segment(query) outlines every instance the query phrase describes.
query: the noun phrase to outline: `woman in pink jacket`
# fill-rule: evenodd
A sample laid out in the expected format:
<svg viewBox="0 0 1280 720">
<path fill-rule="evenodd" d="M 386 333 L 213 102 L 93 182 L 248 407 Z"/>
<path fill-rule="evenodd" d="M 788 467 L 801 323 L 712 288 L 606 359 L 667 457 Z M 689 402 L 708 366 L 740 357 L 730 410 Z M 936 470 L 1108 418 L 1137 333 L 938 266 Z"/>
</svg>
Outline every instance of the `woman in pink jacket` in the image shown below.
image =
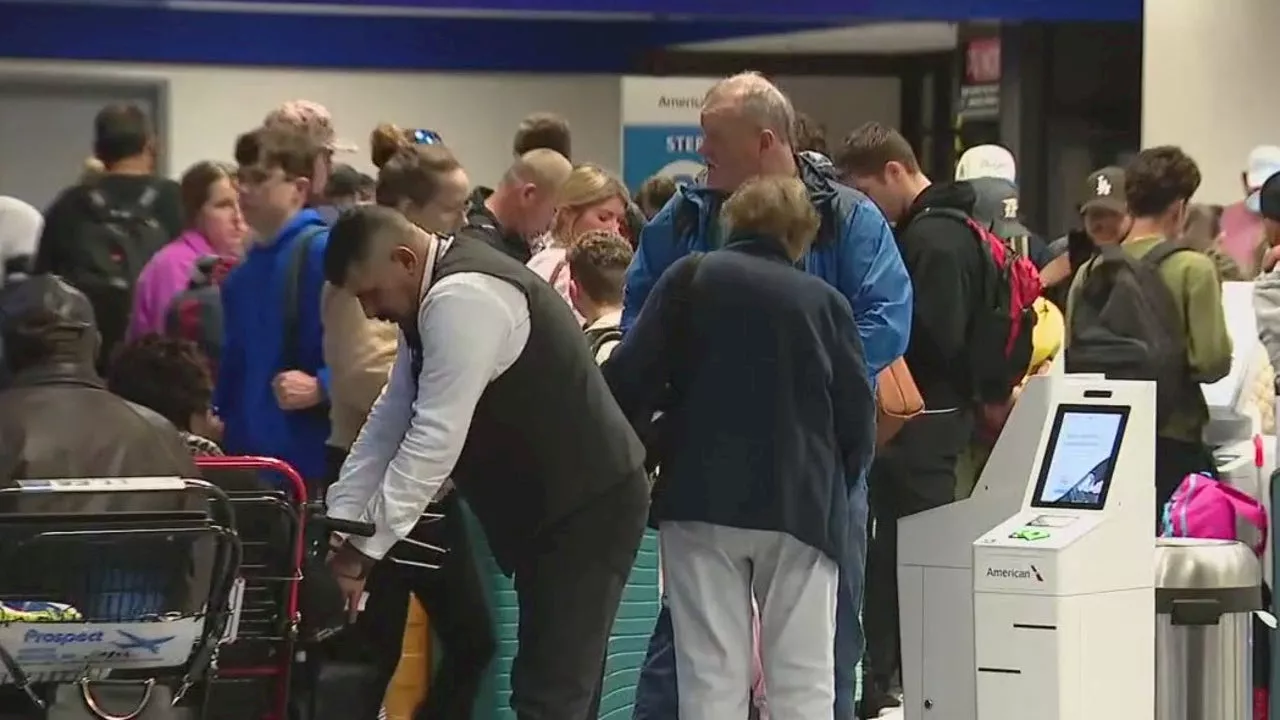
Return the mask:
<svg viewBox="0 0 1280 720">
<path fill-rule="evenodd" d="M 197 260 L 204 256 L 240 257 L 247 230 L 240 210 L 232 165 L 206 161 L 195 164 L 181 178 L 181 198 L 188 229 L 156 253 L 143 269 L 135 287 L 128 337 L 132 339 L 150 333 L 160 333 L 164 331 L 166 313 L 173 298 L 187 287 Z"/>
<path fill-rule="evenodd" d="M 581 235 L 590 231 L 605 231 L 619 233 L 626 220 L 628 197 L 627 190 L 621 181 L 609 172 L 593 164 L 581 164 L 576 166 L 557 194 L 556 212 L 549 238 L 551 242 L 529 260 L 528 267 L 552 285 L 572 308 L 569 296 L 570 276 L 566 255 L 568 247 Z"/>
</svg>

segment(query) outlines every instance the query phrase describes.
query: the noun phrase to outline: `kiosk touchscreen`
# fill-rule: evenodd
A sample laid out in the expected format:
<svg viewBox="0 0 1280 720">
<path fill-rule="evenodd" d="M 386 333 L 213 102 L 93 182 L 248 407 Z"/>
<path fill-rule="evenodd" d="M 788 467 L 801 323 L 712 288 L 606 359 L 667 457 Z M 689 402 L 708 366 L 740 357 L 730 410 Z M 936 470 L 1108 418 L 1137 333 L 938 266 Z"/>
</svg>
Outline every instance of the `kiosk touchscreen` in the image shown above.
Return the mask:
<svg viewBox="0 0 1280 720">
<path fill-rule="evenodd" d="M 1100 701 L 1114 717 L 1152 717 L 1154 713 L 1154 502 L 1154 383 L 1076 378 L 1077 398 L 1052 406 L 1028 475 L 1021 507 L 973 543 L 975 674 L 978 717 L 984 720 L 1081 720 L 1097 718 Z"/>
<path fill-rule="evenodd" d="M 973 543 L 986 532 L 1022 510 L 1029 485 L 1036 484 L 1041 446 L 1061 408 L 1087 406 L 1087 393 L 1097 391 L 1099 381 L 1059 374 L 1032 377 L 1024 388 L 969 498 L 901 519 L 899 523 L 898 569 L 904 720 L 977 720 L 975 673 Z M 1094 498 L 1105 501 L 1100 472 L 1084 483 L 1084 476 L 1095 470 L 1110 471 L 1101 460 L 1111 451 L 1109 446 L 1090 465 L 1079 470 L 1075 483 L 1066 478 L 1087 459 L 1055 463 L 1054 480 L 1043 490 L 1052 501 L 1080 503 Z M 1025 530 L 1028 535 L 1054 532 L 1059 521 L 1048 515 Z M 1112 427 L 1118 438 L 1125 433 L 1123 416 L 1111 415 Z M 1074 414 L 1064 421 L 1069 429 L 1088 419 Z"/>
</svg>

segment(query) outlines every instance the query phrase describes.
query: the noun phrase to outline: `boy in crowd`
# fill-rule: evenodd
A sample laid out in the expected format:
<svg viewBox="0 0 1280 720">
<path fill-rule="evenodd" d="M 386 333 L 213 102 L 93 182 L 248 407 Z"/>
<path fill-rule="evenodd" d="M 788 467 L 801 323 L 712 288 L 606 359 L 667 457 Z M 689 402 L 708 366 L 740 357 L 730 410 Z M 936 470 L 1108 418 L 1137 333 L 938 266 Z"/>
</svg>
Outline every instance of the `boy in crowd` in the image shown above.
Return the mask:
<svg viewBox="0 0 1280 720">
<path fill-rule="evenodd" d="M 239 266 L 229 274 L 222 287 L 224 341 L 216 386 L 215 405 L 225 424 L 225 448 L 228 453 L 277 457 L 293 465 L 309 482 L 321 482 L 326 476 L 326 441 L 331 431 L 327 414 L 329 374 L 322 353 L 321 292 L 324 284 L 323 259 L 329 228 L 318 212 L 308 208 L 319 158 L 326 151 L 309 136 L 291 128 L 273 128 L 256 134 L 257 158 L 239 169 L 242 210 L 256 242 Z"/>
<path fill-rule="evenodd" d="M 627 240 L 615 232 L 597 231 L 582 235 L 566 254 L 571 276 L 570 295 L 574 308 L 585 320 L 585 330 L 597 363 L 603 363 L 612 353 L 622 338 L 620 327 L 626 271 L 632 261 L 633 251 Z"/>
<path fill-rule="evenodd" d="M 1225 322 L 1220 284 L 1214 262 L 1202 253 L 1169 245 L 1180 238 L 1189 202 L 1201 183 L 1201 174 L 1194 160 L 1177 147 L 1163 146 L 1141 151 L 1125 170 L 1123 190 L 1132 219 L 1129 232 L 1119 247 L 1133 260 L 1150 260 L 1172 299 L 1143 296 L 1150 310 L 1134 311 L 1135 323 L 1156 326 L 1166 317 L 1159 311 L 1167 307 L 1169 327 L 1158 327 L 1148 332 L 1167 332 L 1169 342 L 1180 342 L 1185 348 L 1185 374 L 1179 381 L 1185 388 L 1156 429 L 1156 516 L 1187 474 L 1214 470 L 1213 458 L 1201 439 L 1209 418 L 1207 406 L 1196 384 L 1218 381 L 1231 369 L 1232 349 Z M 1081 266 L 1071 286 L 1067 304 L 1067 372 L 1086 372 L 1082 358 L 1094 360 L 1101 345 L 1092 345 L 1093 339 L 1109 328 L 1098 328 L 1095 322 L 1081 322 L 1082 292 L 1089 284 L 1094 266 L 1106 257 L 1097 257 Z M 1096 315 L 1098 301 L 1088 303 L 1087 316 L 1111 317 Z M 1115 305 L 1108 294 L 1105 305 Z M 1164 406 L 1157 411 L 1164 416 Z"/>
<path fill-rule="evenodd" d="M 978 239 L 962 217 L 975 214 L 976 193 L 968 183 L 933 183 L 923 172 L 913 149 L 901 133 L 877 123 L 867 123 L 850 134 L 835 161 L 840 174 L 848 183 L 867 194 L 895 227 L 896 241 L 914 289 L 911 334 L 904 357 L 926 404 L 926 413 L 912 421 L 885 447 L 878 450 L 869 476 L 870 508 L 876 524 L 867 548 L 865 616 L 868 660 L 864 665 L 865 684 L 858 716 L 875 719 L 882 709 L 899 705 L 892 682 L 900 667 L 897 580 L 897 522 L 901 518 L 952 502 L 955 497 L 957 460 L 970 441 L 974 418 L 974 376 L 968 350 L 968 328 L 972 327 L 986 261 Z"/>
</svg>

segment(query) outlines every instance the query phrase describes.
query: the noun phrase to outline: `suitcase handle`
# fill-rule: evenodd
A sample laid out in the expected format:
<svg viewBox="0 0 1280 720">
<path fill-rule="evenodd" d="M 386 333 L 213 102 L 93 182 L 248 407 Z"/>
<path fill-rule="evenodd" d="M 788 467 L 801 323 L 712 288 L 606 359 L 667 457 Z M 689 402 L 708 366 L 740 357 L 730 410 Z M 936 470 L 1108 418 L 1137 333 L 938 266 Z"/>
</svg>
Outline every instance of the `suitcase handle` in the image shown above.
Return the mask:
<svg viewBox="0 0 1280 720">
<path fill-rule="evenodd" d="M 87 678 L 81 678 L 78 683 L 85 706 L 93 715 L 101 720 L 134 720 L 142 715 L 150 703 L 156 683 L 154 678 L 146 679 L 140 683 L 133 681 L 114 681 L 108 680 L 92 681 Z M 141 684 L 143 691 L 137 707 L 131 712 L 117 715 L 109 713 L 101 706 L 93 695 L 92 688 L 94 684 L 134 685 Z"/>
</svg>

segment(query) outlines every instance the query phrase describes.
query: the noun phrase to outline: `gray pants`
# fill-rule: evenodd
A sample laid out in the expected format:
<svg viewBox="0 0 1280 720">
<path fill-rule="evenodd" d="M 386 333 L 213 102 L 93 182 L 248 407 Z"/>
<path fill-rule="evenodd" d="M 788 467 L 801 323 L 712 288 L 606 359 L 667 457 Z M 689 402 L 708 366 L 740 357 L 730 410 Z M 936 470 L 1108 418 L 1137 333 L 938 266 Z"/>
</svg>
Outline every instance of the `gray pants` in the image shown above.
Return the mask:
<svg viewBox="0 0 1280 720">
<path fill-rule="evenodd" d="M 659 527 L 668 600 L 673 622 L 681 720 L 721 720 L 748 717 L 752 679 L 752 597 L 759 603 L 761 624 L 760 642 L 770 720 L 829 720 L 833 717 L 835 620 L 839 572 L 834 559 L 784 533 L 738 529 L 697 522 L 665 522 Z"/>
</svg>

